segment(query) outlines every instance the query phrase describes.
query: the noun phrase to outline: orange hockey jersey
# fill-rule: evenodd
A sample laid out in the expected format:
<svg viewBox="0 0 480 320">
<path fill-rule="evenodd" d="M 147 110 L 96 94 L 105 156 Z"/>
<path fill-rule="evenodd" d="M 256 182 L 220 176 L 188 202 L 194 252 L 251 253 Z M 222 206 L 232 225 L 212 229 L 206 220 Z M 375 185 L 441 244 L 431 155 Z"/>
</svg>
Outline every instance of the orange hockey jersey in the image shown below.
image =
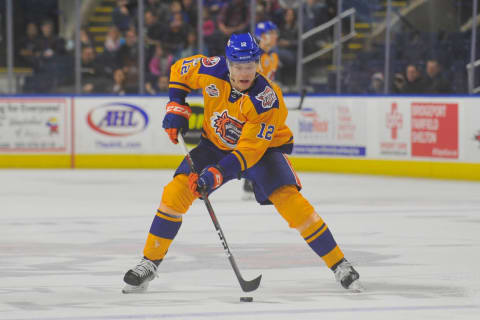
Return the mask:
<svg viewBox="0 0 480 320">
<path fill-rule="evenodd" d="M 269 80 L 274 80 L 275 78 L 275 74 L 278 68 L 279 59 L 277 53 L 272 51 L 268 52 L 263 51 L 263 52 L 260 58 L 259 72 L 266 76 Z"/>
<path fill-rule="evenodd" d="M 169 91 L 170 99 L 184 104 L 186 95 L 194 89 L 201 89 L 204 99 L 204 119 L 202 129 L 202 136 L 210 141 L 221 150 L 231 150 L 239 162 L 242 171 L 252 166 L 258 162 L 268 148 L 287 146 L 293 146 L 293 138 L 291 130 L 286 126 L 285 122 L 288 112 L 284 102 L 282 93 L 278 86 L 258 73 L 253 85 L 248 91 L 242 92 L 232 89 L 229 79 L 229 73 L 225 57 L 206 57 L 201 54 L 178 60 L 171 68 Z"/>
</svg>

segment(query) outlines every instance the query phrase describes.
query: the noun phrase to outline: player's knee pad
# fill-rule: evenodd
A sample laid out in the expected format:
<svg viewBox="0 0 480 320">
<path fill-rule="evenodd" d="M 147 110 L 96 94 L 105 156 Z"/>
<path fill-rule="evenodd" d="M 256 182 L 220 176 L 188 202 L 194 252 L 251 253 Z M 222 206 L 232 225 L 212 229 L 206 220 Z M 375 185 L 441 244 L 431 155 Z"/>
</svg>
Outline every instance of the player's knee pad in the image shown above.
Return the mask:
<svg viewBox="0 0 480 320">
<path fill-rule="evenodd" d="M 277 210 L 288 223 L 291 228 L 297 228 L 305 223 L 315 211 L 311 204 L 305 199 L 294 185 L 287 185 L 279 188 L 272 193 L 269 198 Z"/>
<path fill-rule="evenodd" d="M 190 191 L 188 181 L 188 176 L 184 174 L 179 174 L 168 184 L 164 187 L 164 191 L 162 197 L 162 203 L 168 207 L 180 213 L 186 213 L 188 209 L 193 202 L 197 197 Z"/>
</svg>

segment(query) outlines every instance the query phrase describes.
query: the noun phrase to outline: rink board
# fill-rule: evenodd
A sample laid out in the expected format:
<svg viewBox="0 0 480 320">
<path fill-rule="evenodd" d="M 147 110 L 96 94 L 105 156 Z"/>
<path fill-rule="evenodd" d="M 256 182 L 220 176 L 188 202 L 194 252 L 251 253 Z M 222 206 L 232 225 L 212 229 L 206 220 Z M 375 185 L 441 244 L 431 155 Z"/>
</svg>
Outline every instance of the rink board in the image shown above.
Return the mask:
<svg viewBox="0 0 480 320">
<path fill-rule="evenodd" d="M 305 99 L 302 110 L 290 110 L 287 123 L 294 133 L 295 147 L 291 159 L 296 169 L 300 171 L 314 171 L 480 180 L 480 132 L 478 98 L 468 97 L 356 97 L 311 96 Z M 149 97 L 145 96 L 129 97 L 63 97 L 10 97 L 0 98 L 0 168 L 175 168 L 181 160 L 181 150 L 178 146 L 171 144 L 161 127 L 167 97 Z M 190 120 L 192 132 L 199 131 L 203 119 L 201 113 L 202 100 L 200 96 L 189 98 L 189 104 L 197 106 L 196 112 Z M 299 97 L 289 96 L 284 98 L 288 107 L 293 108 L 298 105 Z"/>
</svg>

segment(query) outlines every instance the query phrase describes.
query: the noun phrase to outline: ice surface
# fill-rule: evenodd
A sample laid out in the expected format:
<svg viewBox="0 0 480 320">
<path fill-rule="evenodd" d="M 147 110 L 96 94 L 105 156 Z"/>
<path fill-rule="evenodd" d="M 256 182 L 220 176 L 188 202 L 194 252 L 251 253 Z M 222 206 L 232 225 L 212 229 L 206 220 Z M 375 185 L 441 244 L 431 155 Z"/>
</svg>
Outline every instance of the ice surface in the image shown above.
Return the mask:
<svg viewBox="0 0 480 320">
<path fill-rule="evenodd" d="M 253 202 L 241 201 L 241 182 L 229 182 L 211 197 L 211 201 L 244 278 L 251 279 L 262 273 L 262 284 L 256 292 L 246 294 L 241 291 L 202 201 L 196 201 L 186 216 L 180 231 L 160 269 L 160 277 L 152 282 L 148 294 L 121 295 L 123 274 L 140 260 L 146 236 L 164 186 L 171 179 L 172 171 L 135 170 L 0 170 L 0 319 L 90 320 L 141 319 L 395 319 L 480 319 L 480 183 L 383 177 L 299 173 L 304 186 L 303 192 L 327 223 L 350 261 L 357 267 L 366 291 L 360 294 L 345 292 L 334 280 L 333 274 L 309 248 L 295 230 L 291 230 L 271 206 L 260 206 Z M 253 296 L 253 303 L 239 302 L 240 296 Z"/>
</svg>

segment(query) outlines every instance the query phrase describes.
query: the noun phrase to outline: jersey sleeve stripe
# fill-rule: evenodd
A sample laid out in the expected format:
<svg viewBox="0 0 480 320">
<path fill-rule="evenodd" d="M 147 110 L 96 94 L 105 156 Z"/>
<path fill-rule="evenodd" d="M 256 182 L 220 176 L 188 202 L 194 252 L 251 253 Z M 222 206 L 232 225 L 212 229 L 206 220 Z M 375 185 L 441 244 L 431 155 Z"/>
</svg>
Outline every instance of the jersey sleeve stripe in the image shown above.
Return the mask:
<svg viewBox="0 0 480 320">
<path fill-rule="evenodd" d="M 191 88 L 187 85 L 183 83 L 179 82 L 170 81 L 169 83 L 170 87 L 175 86 L 173 87 L 179 86 L 181 89 L 182 87 L 188 89 L 188 92 L 192 91 L 194 89 Z"/>
<path fill-rule="evenodd" d="M 175 101 L 182 105 L 185 104 L 185 100 L 189 92 L 188 92 L 183 89 L 181 89 L 170 87 L 169 90 L 169 97 L 171 101 Z"/>
<path fill-rule="evenodd" d="M 241 152 L 237 150 L 234 150 L 232 153 L 238 158 L 241 165 L 241 171 L 243 171 L 247 169 L 247 164 L 245 159 Z"/>
</svg>

